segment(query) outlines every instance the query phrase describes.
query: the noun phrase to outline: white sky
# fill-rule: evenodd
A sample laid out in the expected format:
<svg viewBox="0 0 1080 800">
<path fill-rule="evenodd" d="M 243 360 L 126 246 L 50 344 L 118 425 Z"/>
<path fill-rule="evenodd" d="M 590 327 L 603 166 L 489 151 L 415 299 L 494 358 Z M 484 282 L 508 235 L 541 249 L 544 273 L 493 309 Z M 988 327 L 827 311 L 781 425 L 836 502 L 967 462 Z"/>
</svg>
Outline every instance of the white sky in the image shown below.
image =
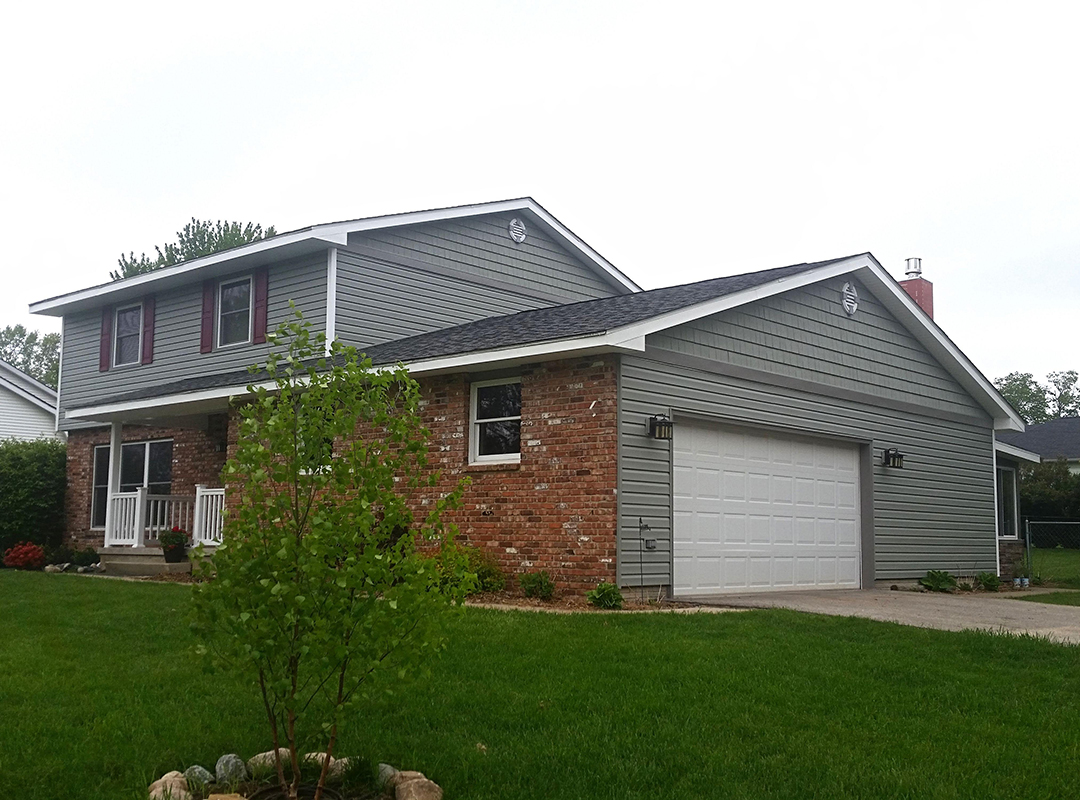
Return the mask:
<svg viewBox="0 0 1080 800">
<path fill-rule="evenodd" d="M 7 9 L 0 58 L 0 219 L 4 228 L 0 322 L 57 331 L 59 321 L 26 313 L 31 301 L 106 281 L 120 253 L 166 243 L 192 217 L 273 223 L 280 231 L 326 221 L 531 195 L 645 289 L 870 250 L 898 278 L 906 256 L 920 256 L 935 290 L 937 322 L 991 379 L 1012 372 L 1079 368 L 1077 310 L 1080 306 L 1080 61 L 1075 4 L 961 3 L 547 3 L 447 2 L 184 4 L 20 4 Z"/>
</svg>

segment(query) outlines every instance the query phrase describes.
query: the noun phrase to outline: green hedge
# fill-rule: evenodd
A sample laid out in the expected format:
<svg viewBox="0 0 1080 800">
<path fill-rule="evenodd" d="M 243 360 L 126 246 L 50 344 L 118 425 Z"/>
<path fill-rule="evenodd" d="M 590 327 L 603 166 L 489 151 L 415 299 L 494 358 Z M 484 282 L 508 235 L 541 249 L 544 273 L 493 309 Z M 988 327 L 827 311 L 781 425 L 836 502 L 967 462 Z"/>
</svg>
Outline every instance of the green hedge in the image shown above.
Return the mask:
<svg viewBox="0 0 1080 800">
<path fill-rule="evenodd" d="M 66 449 L 64 443 L 54 440 L 21 441 L 11 439 L 0 441 L 0 554 L 18 542 L 27 541 L 46 547 L 54 547 L 60 544 L 65 527 L 64 504 L 66 481 Z"/>
</svg>

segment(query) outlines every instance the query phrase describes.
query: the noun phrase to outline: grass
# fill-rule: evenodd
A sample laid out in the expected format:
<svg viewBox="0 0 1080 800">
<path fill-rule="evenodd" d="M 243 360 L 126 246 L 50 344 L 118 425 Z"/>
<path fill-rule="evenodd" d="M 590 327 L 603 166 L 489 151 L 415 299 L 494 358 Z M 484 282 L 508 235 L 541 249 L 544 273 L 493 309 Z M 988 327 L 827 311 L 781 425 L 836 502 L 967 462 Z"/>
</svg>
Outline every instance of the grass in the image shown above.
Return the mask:
<svg viewBox="0 0 1080 800">
<path fill-rule="evenodd" d="M 1017 597 L 1013 599 L 1049 604 L 1072 606 L 1080 606 L 1080 592 L 1069 591 L 1071 592 L 1057 592 Z"/>
<path fill-rule="evenodd" d="M 470 610 L 452 624 L 453 641 L 427 681 L 375 703 L 347 729 L 340 751 L 424 771 L 446 788 L 448 798 L 844 798 L 1071 797 L 1079 794 L 1080 650 L 1035 639 L 976 633 L 953 633 L 775 610 L 713 615 L 554 615 Z M 223 752 L 255 753 L 269 747 L 252 681 L 200 674 L 187 654 L 192 642 L 183 619 L 189 588 L 0 570 L 0 796 L 27 798 L 144 798 L 147 783 L 169 769 L 212 762 Z"/>
<path fill-rule="evenodd" d="M 1080 589 L 1080 550 L 1075 549 L 1041 548 L 1032 548 L 1032 574 L 1041 578 L 1044 584 L 1065 588 Z"/>
</svg>

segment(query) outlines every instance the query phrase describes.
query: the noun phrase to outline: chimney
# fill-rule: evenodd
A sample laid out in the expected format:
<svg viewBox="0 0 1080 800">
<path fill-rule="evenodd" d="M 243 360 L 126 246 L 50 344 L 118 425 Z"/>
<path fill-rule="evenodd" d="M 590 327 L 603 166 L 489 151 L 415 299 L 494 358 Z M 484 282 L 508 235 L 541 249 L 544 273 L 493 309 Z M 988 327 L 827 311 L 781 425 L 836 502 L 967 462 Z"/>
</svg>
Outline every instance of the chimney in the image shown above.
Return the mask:
<svg viewBox="0 0 1080 800">
<path fill-rule="evenodd" d="M 900 281 L 899 284 L 930 318 L 933 319 L 933 284 L 922 277 L 921 258 L 907 258 L 906 263 L 906 280 Z"/>
</svg>

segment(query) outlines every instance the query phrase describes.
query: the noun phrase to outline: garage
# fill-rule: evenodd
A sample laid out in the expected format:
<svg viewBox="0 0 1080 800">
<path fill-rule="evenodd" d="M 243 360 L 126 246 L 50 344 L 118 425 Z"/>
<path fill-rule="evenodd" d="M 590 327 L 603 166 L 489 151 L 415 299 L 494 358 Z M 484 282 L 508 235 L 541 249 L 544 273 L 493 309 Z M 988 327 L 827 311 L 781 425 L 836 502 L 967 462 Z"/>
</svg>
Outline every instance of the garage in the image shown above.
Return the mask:
<svg viewBox="0 0 1080 800">
<path fill-rule="evenodd" d="M 859 588 L 860 579 L 859 447 L 854 444 L 808 438 L 694 420 L 681 420 L 675 425 L 673 472 L 673 559 L 675 595 L 691 595 L 826 588 Z"/>
</svg>

